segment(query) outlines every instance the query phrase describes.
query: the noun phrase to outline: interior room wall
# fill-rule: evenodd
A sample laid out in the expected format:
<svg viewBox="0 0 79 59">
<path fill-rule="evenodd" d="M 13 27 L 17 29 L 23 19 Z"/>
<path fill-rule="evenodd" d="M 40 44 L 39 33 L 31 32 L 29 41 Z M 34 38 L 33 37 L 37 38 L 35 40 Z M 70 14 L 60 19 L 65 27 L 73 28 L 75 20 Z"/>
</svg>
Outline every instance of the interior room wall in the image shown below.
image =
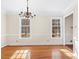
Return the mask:
<svg viewBox="0 0 79 59">
<path fill-rule="evenodd" d="M 4 11 L 2 11 L 1 16 L 1 35 L 2 33 L 1 38 L 1 45 L 3 48 L 6 44 L 6 16 Z"/>
<path fill-rule="evenodd" d="M 75 7 L 74 11 L 74 15 L 73 26 L 73 39 L 74 43 L 73 41 L 74 46 L 73 50 L 74 48 L 74 54 L 76 57 L 77 59 L 78 57 L 78 3 L 77 1 Z"/>
<path fill-rule="evenodd" d="M 9 45 L 24 45 L 22 44 L 27 45 L 34 45 L 32 44 L 36 45 L 40 45 L 53 44 L 57 45 L 58 44 L 62 44 L 64 39 L 66 38 L 58 39 L 52 39 L 50 34 L 51 30 L 51 23 L 52 25 L 51 21 L 52 17 L 51 19 L 52 16 L 36 16 L 31 22 L 31 30 L 32 28 L 31 33 L 31 38 L 24 39 L 20 39 L 19 37 L 20 33 L 19 35 L 19 28 L 20 30 L 19 26 L 20 24 L 19 23 L 19 19 L 20 21 L 17 11 L 20 10 L 14 7 L 11 6 L 15 6 L 14 5 L 15 1 L 14 0 L 12 1 L 6 0 L 8 1 L 7 4 L 7 8 L 6 21 L 7 19 L 6 24 L 6 29 L 7 27 L 6 31 L 7 35 L 6 33 L 7 43 Z M 54 9 L 55 12 L 51 14 L 55 15 L 53 16 L 58 15 L 62 18 L 63 17 L 59 15 L 62 14 L 63 14 L 63 13 L 63 12 L 59 13 L 57 13 L 59 12 L 55 13 L 56 11 Z M 69 9 L 69 10 L 68 10 L 64 12 L 65 14 L 68 14 L 65 12 L 68 12 L 69 13 L 70 9 L 71 9 L 74 7 L 70 8 Z M 14 10 L 14 8 L 16 12 L 11 11 Z M 7 2 L 5 0 L 3 1 Z M 17 4 L 18 3 L 15 4 L 16 6 Z M 75 34 L 74 34 L 75 36 L 77 35 Z M 7 10 L 10 9 L 12 10 Z M 45 11 L 44 13 L 46 14 Z"/>
<path fill-rule="evenodd" d="M 78 54 L 78 51 L 77 53 L 78 49 L 78 0 L 75 0 L 74 4 L 75 5 L 69 8 L 65 11 L 65 15 L 67 15 L 67 14 L 72 12 L 73 10 L 73 50 L 74 54 L 76 57 L 77 59 L 78 57 L 77 58 Z"/>
<path fill-rule="evenodd" d="M 31 37 L 26 39 L 20 39 L 19 37 L 19 33 L 20 25 L 19 27 L 20 23 L 19 24 L 20 20 L 18 13 L 17 15 L 17 13 L 13 13 L 9 12 L 8 14 L 7 12 L 7 19 L 6 17 L 7 21 L 7 39 L 8 45 L 58 45 L 56 44 L 61 45 L 63 43 L 63 39 L 52 39 L 50 33 L 52 32 L 50 30 L 52 29 L 51 24 L 52 24 L 51 20 L 52 22 L 52 16 L 37 16 L 32 19 L 31 20 L 30 24 L 31 32 Z M 62 16 L 61 17 L 62 19 Z"/>
<path fill-rule="evenodd" d="M 7 2 L 2 0 L 1 3 L 1 47 L 3 47 L 7 45 L 6 40 L 6 3 L 4 2 Z"/>
</svg>

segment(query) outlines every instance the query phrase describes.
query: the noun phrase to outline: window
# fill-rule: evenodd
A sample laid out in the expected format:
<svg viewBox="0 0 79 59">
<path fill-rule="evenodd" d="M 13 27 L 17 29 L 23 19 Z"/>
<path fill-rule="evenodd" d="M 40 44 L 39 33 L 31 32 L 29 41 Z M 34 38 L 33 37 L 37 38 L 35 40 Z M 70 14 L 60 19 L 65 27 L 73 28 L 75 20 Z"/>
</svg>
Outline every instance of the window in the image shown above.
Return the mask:
<svg viewBox="0 0 79 59">
<path fill-rule="evenodd" d="M 26 18 L 22 18 L 21 21 L 21 38 L 26 38 L 30 37 L 30 19 Z"/>
<path fill-rule="evenodd" d="M 52 19 L 52 37 L 55 38 L 59 38 L 60 36 L 60 19 Z"/>
</svg>

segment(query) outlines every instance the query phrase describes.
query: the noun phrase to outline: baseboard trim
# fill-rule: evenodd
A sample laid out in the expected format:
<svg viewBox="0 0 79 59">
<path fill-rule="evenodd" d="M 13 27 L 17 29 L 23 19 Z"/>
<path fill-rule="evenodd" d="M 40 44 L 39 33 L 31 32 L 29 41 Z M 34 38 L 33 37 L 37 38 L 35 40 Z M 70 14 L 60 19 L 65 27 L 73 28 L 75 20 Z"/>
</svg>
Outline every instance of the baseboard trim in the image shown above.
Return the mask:
<svg viewBox="0 0 79 59">
<path fill-rule="evenodd" d="M 30 46 L 28 47 L 33 46 L 65 46 L 63 45 L 8 45 L 6 46 L 13 47 L 21 47 L 28 46 L 26 47 Z"/>
<path fill-rule="evenodd" d="M 3 48 L 8 45 L 4 45 L 0 47 Z"/>
</svg>

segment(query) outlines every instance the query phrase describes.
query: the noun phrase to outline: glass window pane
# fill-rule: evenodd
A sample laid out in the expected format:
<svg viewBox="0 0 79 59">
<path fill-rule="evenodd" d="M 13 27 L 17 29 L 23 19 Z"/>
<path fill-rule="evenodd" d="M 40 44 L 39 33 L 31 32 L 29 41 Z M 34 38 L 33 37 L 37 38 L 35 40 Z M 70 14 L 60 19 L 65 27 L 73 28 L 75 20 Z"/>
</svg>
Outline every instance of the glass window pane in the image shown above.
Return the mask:
<svg viewBox="0 0 79 59">
<path fill-rule="evenodd" d="M 60 19 L 53 19 L 52 22 L 52 37 L 60 37 Z"/>
<path fill-rule="evenodd" d="M 28 19 L 22 19 L 21 22 L 22 25 L 29 25 L 30 24 L 30 20 Z"/>
<path fill-rule="evenodd" d="M 21 33 L 30 33 L 30 27 L 22 27 L 22 29 Z"/>
<path fill-rule="evenodd" d="M 30 37 L 30 19 L 22 19 L 21 22 L 21 37 L 24 38 Z"/>
</svg>

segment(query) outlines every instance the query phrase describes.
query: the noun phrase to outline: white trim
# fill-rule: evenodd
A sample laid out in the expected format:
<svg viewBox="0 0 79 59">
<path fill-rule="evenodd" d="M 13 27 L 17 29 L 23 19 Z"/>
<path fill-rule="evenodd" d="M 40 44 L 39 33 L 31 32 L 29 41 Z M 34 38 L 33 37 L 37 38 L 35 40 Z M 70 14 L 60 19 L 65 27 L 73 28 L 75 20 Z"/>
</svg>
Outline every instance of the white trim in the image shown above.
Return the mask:
<svg viewBox="0 0 79 59">
<path fill-rule="evenodd" d="M 4 45 L 2 46 L 0 47 L 2 48 L 6 46 L 8 45 Z"/>
<path fill-rule="evenodd" d="M 20 36 L 21 32 L 21 20 L 25 17 L 19 17 L 19 25 L 20 23 L 19 28 L 19 39 L 30 39 L 31 38 L 31 34 L 30 37 L 24 38 L 23 38 Z M 30 28 L 30 33 L 31 31 L 31 26 L 29 24 Z M 30 23 L 31 25 L 31 20 Z M 30 19 L 31 19 L 31 18 L 30 17 Z"/>
<path fill-rule="evenodd" d="M 21 33 L 21 18 L 19 16 L 19 39 L 21 39 L 20 35 Z"/>
<path fill-rule="evenodd" d="M 66 13 L 64 17 L 66 17 L 72 14 L 74 14 L 74 10 L 71 10 L 73 11 L 68 11 L 70 12 Z"/>
<path fill-rule="evenodd" d="M 65 17 L 63 17 L 63 45 L 65 45 Z"/>
</svg>

